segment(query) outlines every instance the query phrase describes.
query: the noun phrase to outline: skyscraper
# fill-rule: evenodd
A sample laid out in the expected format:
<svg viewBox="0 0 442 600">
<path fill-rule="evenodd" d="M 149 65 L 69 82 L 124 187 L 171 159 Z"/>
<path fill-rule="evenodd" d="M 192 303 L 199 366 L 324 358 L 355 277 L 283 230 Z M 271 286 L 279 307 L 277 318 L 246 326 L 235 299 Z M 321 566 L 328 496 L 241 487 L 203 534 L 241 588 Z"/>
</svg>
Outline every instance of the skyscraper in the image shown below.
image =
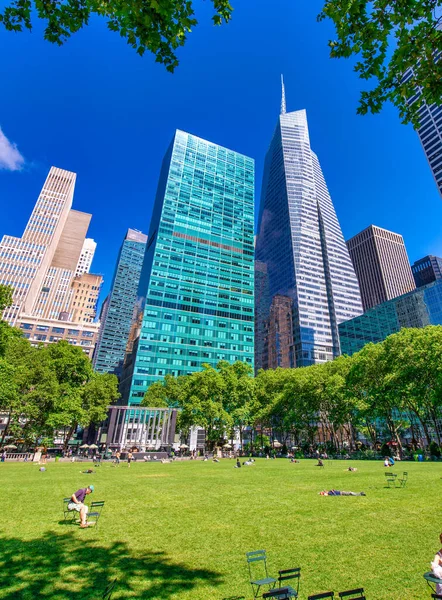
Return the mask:
<svg viewBox="0 0 442 600">
<path fill-rule="evenodd" d="M 411 268 L 417 288 L 423 286 L 438 280 L 442 279 L 442 258 L 431 255 L 429 255 L 415 261 Z"/>
<path fill-rule="evenodd" d="M 13 286 L 13 305 L 4 311 L 3 318 L 11 324 L 20 327 L 32 343 L 49 343 L 67 339 L 71 344 L 80 346 L 90 356 L 94 347 L 98 324 L 90 322 L 95 318 L 95 309 L 91 310 L 91 297 L 98 296 L 101 276 L 89 276 L 94 278 L 93 289 L 82 283 L 82 294 L 87 291 L 87 298 L 82 301 L 89 306 L 87 317 L 75 304 L 75 296 L 79 294 L 73 285 L 76 271 L 90 221 L 91 215 L 71 209 L 76 178 L 75 173 L 52 167 L 50 171 L 21 238 L 4 236 L 0 244 L 0 283 Z"/>
<path fill-rule="evenodd" d="M 281 111 L 265 161 L 256 249 L 256 259 L 266 264 L 267 269 L 270 301 L 277 294 L 291 298 L 293 305 L 293 337 L 292 366 L 304 366 L 329 360 L 340 354 L 337 324 L 361 313 L 362 309 L 358 284 L 335 211 L 316 154 L 311 150 L 306 110 L 287 113 L 284 86 L 283 84 Z"/>
<path fill-rule="evenodd" d="M 418 115 L 420 123 L 417 131 L 431 170 L 440 194 L 442 197 L 442 106 L 434 104 L 430 106 L 425 101 L 418 111 Z M 421 95 L 421 88 L 417 87 L 415 95 L 408 100 L 408 104 L 413 104 Z M 407 81 L 413 78 L 413 69 L 409 68 L 405 74 L 403 80 Z"/>
<path fill-rule="evenodd" d="M 220 360 L 248 362 L 253 367 L 254 321 L 254 231 L 254 161 L 247 157 L 182 131 L 177 130 L 163 161 L 151 224 L 139 291 L 144 310 L 139 337 L 127 362 L 121 388 L 123 399 L 132 404 L 140 403 L 149 385 L 169 374 L 176 376 L 201 370 L 204 362 L 215 366 Z"/>
<path fill-rule="evenodd" d="M 103 305 L 100 332 L 93 360 L 95 370 L 102 373 L 107 372 L 113 372 L 123 361 L 134 311 L 141 270 L 143 262 L 147 239 L 146 235 L 136 230 L 128 229 L 120 249 L 109 295 Z"/>
<path fill-rule="evenodd" d="M 377 305 L 415 289 L 415 285 L 402 235 L 371 225 L 346 242 L 359 283 L 364 311 Z"/>
<path fill-rule="evenodd" d="M 84 273 L 89 273 L 97 246 L 96 242 L 90 238 L 86 238 L 84 241 L 83 246 L 78 263 L 76 271 L 77 276 L 81 275 Z"/>
</svg>

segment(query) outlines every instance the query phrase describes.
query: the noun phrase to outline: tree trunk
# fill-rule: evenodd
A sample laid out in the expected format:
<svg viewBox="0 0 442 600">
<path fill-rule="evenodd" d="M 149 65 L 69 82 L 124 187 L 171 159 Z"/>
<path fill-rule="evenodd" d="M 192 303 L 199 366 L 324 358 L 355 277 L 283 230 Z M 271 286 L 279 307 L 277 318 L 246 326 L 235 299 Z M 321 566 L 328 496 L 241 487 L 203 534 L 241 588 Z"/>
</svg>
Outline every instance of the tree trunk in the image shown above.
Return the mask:
<svg viewBox="0 0 442 600">
<path fill-rule="evenodd" d="M 4 430 L 3 431 L 2 438 L 0 444 L 0 446 L 3 446 L 7 432 L 8 432 L 11 420 L 12 412 L 8 412 L 8 419 Z"/>
<path fill-rule="evenodd" d="M 78 425 L 78 423 L 75 423 L 71 425 L 65 438 L 63 448 L 64 452 L 67 452 L 68 448 L 68 444 L 75 430 Z"/>
</svg>

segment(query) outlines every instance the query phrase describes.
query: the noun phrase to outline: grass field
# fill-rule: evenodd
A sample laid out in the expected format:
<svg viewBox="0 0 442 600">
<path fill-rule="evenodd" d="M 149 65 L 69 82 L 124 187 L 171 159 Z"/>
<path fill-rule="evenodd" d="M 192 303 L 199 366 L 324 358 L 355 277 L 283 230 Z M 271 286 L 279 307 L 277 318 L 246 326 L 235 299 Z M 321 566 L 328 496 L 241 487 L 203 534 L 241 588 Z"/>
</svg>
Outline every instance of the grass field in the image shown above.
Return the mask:
<svg viewBox="0 0 442 600">
<path fill-rule="evenodd" d="M 0 463 L 1 516 L 0 529 L 0 598 L 9 600 L 45 598 L 52 600 L 98 598 L 108 582 L 117 576 L 118 582 L 114 598 L 219 600 L 231 596 L 252 598 L 244 552 L 257 549 L 267 549 L 271 575 L 279 569 L 301 566 L 302 570 L 300 596 L 303 600 L 310 593 L 364 586 L 368 600 L 420 600 L 431 596 L 422 576 L 438 548 L 438 536 L 442 528 L 440 507 L 442 486 L 442 463 L 408 463 L 394 467 L 397 472 L 410 471 L 406 489 L 386 489 L 382 462 L 327 461 L 324 469 L 316 468 L 312 459 L 293 465 L 285 460 L 257 460 L 256 466 L 233 469 L 233 461 L 225 460 L 218 463 L 194 461 L 168 464 L 133 464 L 130 470 L 124 462 L 118 468 L 105 464 L 92 475 L 80 474 L 91 464 L 53 463 L 42 473 L 35 464 Z M 107 501 L 98 527 L 81 530 L 78 526 L 62 524 L 62 499 L 89 483 L 95 484 L 95 493 L 87 499 Z M 332 488 L 366 492 L 367 497 L 320 497 L 318 491 Z M 357 473 L 343 471 L 350 464 L 359 468 Z"/>
</svg>

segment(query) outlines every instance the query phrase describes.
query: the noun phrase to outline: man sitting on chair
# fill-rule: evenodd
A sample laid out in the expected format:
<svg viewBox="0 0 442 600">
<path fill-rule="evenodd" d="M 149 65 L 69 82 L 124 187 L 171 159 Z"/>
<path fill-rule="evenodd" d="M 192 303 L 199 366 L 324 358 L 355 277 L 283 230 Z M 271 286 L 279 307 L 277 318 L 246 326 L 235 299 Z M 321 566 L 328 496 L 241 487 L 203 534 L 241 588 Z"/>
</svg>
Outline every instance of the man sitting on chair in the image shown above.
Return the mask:
<svg viewBox="0 0 442 600">
<path fill-rule="evenodd" d="M 88 506 L 84 504 L 84 500 L 86 496 L 94 491 L 94 485 L 87 486 L 89 487 L 79 489 L 73 494 L 72 494 L 70 503 L 68 505 L 68 510 L 74 510 L 80 513 L 80 527 L 83 528 L 89 527 L 86 521 L 88 510 Z"/>
</svg>

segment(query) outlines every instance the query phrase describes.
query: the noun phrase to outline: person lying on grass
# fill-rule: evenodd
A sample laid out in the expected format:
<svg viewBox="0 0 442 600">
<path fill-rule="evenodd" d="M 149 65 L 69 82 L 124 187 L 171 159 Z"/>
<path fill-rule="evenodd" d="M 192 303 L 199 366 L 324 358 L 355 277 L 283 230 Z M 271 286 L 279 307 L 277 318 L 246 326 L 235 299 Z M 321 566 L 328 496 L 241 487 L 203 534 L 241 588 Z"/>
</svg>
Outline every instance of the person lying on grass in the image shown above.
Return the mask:
<svg viewBox="0 0 442 600">
<path fill-rule="evenodd" d="M 88 487 L 79 489 L 73 494 L 72 494 L 70 503 L 68 505 L 68 510 L 74 510 L 80 513 L 80 527 L 84 528 L 88 527 L 87 520 L 88 506 L 84 504 L 84 500 L 86 496 L 94 491 L 94 485 L 89 485 Z"/>
<path fill-rule="evenodd" d="M 345 471 L 354 472 L 358 471 L 357 470 L 357 468 L 353 467 L 347 467 L 349 468 L 345 469 Z"/>
<path fill-rule="evenodd" d="M 325 491 L 326 490 L 319 492 L 319 495 L 326 496 L 365 496 L 367 495 L 363 492 L 355 493 L 356 492 L 346 491 L 333 490 Z"/>
</svg>

